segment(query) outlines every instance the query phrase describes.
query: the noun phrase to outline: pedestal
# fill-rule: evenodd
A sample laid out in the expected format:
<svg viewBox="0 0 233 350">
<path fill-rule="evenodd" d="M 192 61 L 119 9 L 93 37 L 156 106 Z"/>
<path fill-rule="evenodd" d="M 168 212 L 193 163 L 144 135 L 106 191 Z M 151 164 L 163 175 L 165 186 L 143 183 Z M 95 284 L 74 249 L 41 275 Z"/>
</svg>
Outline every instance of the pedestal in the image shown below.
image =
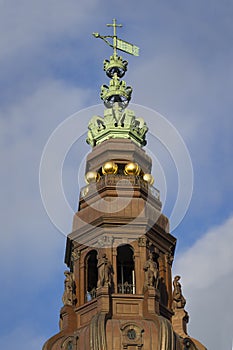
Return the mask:
<svg viewBox="0 0 233 350">
<path fill-rule="evenodd" d="M 172 317 L 172 325 L 175 332 L 182 337 L 186 337 L 187 335 L 187 324 L 189 320 L 189 316 L 187 312 L 182 308 L 180 309 L 176 309 L 174 310 L 174 314 Z"/>
</svg>

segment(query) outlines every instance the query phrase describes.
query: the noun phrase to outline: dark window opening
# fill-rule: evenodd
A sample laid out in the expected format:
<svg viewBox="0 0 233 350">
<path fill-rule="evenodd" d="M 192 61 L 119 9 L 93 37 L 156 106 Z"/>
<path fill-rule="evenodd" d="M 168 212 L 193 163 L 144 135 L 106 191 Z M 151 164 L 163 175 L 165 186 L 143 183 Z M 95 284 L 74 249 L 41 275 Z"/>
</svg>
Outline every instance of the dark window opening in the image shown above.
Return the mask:
<svg viewBox="0 0 233 350">
<path fill-rule="evenodd" d="M 134 259 L 134 255 L 133 248 L 129 245 L 122 245 L 117 248 L 117 289 L 118 293 L 127 294 L 135 294 L 135 278 Z"/>
<path fill-rule="evenodd" d="M 86 258 L 86 262 L 85 266 L 86 270 L 86 301 L 89 301 L 96 297 L 96 291 L 98 278 L 97 259 L 97 253 L 94 249 L 93 251 L 89 252 Z"/>
<path fill-rule="evenodd" d="M 163 305 L 168 306 L 168 294 L 166 284 L 163 277 L 162 276 L 159 280 L 159 283 L 158 287 L 159 285 L 160 297 L 160 301 Z"/>
<path fill-rule="evenodd" d="M 73 346 L 71 340 L 67 345 L 67 350 L 73 350 Z"/>
</svg>

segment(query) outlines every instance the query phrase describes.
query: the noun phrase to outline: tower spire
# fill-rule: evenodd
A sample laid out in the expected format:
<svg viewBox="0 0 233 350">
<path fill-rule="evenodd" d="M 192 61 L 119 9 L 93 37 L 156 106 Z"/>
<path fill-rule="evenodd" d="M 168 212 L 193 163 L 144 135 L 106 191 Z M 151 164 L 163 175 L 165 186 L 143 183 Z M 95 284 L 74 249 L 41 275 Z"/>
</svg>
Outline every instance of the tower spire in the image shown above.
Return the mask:
<svg viewBox="0 0 233 350">
<path fill-rule="evenodd" d="M 132 139 L 138 146 L 142 146 L 146 145 L 145 135 L 146 135 L 148 128 L 143 118 L 137 118 L 133 111 L 126 109 L 131 99 L 132 87 L 126 85 L 125 81 L 120 79 L 126 74 L 128 62 L 118 55 L 117 50 L 136 56 L 139 56 L 139 48 L 136 46 L 118 38 L 117 33 L 117 28 L 121 28 L 123 24 L 117 24 L 116 18 L 112 20 L 114 21 L 106 27 L 113 27 L 113 35 L 101 35 L 98 33 L 93 33 L 94 37 L 102 39 L 105 43 L 113 49 L 113 53 L 108 61 L 106 58 L 103 63 L 103 68 L 107 76 L 110 80 L 109 85 L 103 84 L 101 87 L 101 91 L 100 96 L 103 101 L 106 108 L 107 108 L 104 112 L 104 118 L 95 115 L 90 121 L 88 127 L 88 132 L 87 143 L 93 147 L 108 139 L 114 138 L 123 139 Z"/>
<path fill-rule="evenodd" d="M 117 27 L 122 27 L 122 24 L 117 24 L 116 18 L 115 20 L 114 18 L 112 24 L 107 24 L 108 27 L 113 27 L 113 35 L 101 35 L 98 33 L 93 33 L 94 37 L 102 39 L 108 45 L 113 48 L 113 54 L 110 58 L 110 60 L 104 59 L 104 70 L 109 78 L 111 78 L 109 85 L 104 84 L 101 88 L 101 98 L 104 102 L 104 105 L 108 108 L 112 108 L 116 102 L 121 109 L 126 108 L 131 98 L 132 90 L 131 86 L 126 86 L 125 81 L 120 80 L 124 75 L 127 70 L 128 61 L 122 59 L 122 57 L 117 55 L 117 50 L 119 50 L 135 56 L 139 56 L 139 48 L 136 46 L 120 39 L 117 36 Z M 112 38 L 112 42 L 108 41 Z"/>
</svg>

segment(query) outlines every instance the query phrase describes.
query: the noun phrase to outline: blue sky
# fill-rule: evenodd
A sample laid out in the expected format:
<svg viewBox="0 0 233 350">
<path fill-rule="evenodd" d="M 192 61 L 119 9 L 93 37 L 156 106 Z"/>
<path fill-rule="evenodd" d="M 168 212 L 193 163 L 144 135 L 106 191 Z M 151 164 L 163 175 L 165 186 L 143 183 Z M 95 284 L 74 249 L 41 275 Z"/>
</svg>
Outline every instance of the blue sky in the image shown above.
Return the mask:
<svg viewBox="0 0 233 350">
<path fill-rule="evenodd" d="M 99 103 L 99 88 L 107 80 L 102 68 L 102 61 L 111 54 L 111 50 L 102 42 L 93 38 L 90 33 L 97 31 L 104 35 L 110 32 L 106 25 L 115 17 L 125 26 L 119 32 L 120 37 L 139 46 L 141 51 L 139 58 L 127 57 L 130 66 L 125 79 L 134 88 L 132 102 L 156 110 L 169 120 L 179 132 L 187 145 L 192 160 L 194 175 L 193 197 L 188 212 L 179 226 L 173 233 L 178 239 L 174 272 L 182 275 L 183 291 L 188 300 L 187 309 L 190 315 L 189 333 L 199 339 L 211 350 L 231 349 L 233 334 L 232 320 L 233 304 L 231 294 L 233 286 L 232 248 L 233 240 L 232 225 L 233 221 L 232 194 L 232 140 L 233 36 L 233 1 L 197 0 L 156 1 L 136 2 L 131 0 L 114 3 L 107 1 L 87 0 L 83 3 L 76 1 L 6 1 L 0 3 L 0 109 L 2 201 L 1 212 L 2 234 L 1 255 L 1 324 L 0 348 L 40 349 L 44 341 L 57 331 L 63 284 L 65 237 L 56 229 L 47 216 L 40 197 L 39 180 L 39 167 L 43 148 L 54 129 L 63 121 L 75 112 Z M 64 191 L 71 206 L 76 209 L 79 192 L 79 185 L 77 176 L 79 165 L 90 148 L 84 142 L 84 136 L 79 144 L 74 145 L 67 156 L 63 170 Z M 150 148 L 159 159 L 164 169 L 170 195 L 165 211 L 169 215 L 169 200 L 174 201 L 173 190 L 177 188 L 177 181 L 170 171 L 172 164 L 162 149 L 149 136 Z M 65 218 L 67 228 L 71 230 L 72 218 Z M 87 126 L 88 118 L 80 123 Z M 154 184 L 159 187 L 159 177 Z M 158 172 L 153 168 L 155 179 Z"/>
</svg>

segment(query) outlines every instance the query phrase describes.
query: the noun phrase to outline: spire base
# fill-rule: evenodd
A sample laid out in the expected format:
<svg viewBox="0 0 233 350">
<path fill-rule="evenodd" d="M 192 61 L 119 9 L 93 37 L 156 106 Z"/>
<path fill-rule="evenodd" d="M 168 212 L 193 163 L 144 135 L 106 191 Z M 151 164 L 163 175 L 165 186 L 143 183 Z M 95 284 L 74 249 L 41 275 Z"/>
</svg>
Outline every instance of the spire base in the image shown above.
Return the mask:
<svg viewBox="0 0 233 350">
<path fill-rule="evenodd" d="M 145 137 L 148 130 L 148 128 L 143 118 L 137 118 L 132 110 L 122 109 L 119 103 L 115 103 L 113 108 L 104 110 L 104 118 L 97 116 L 93 116 L 89 123 L 88 128 L 88 132 L 87 143 L 93 147 L 101 143 L 106 140 L 114 138 L 121 139 L 130 139 L 134 141 L 137 145 L 142 147 L 146 145 L 146 141 Z"/>
</svg>

